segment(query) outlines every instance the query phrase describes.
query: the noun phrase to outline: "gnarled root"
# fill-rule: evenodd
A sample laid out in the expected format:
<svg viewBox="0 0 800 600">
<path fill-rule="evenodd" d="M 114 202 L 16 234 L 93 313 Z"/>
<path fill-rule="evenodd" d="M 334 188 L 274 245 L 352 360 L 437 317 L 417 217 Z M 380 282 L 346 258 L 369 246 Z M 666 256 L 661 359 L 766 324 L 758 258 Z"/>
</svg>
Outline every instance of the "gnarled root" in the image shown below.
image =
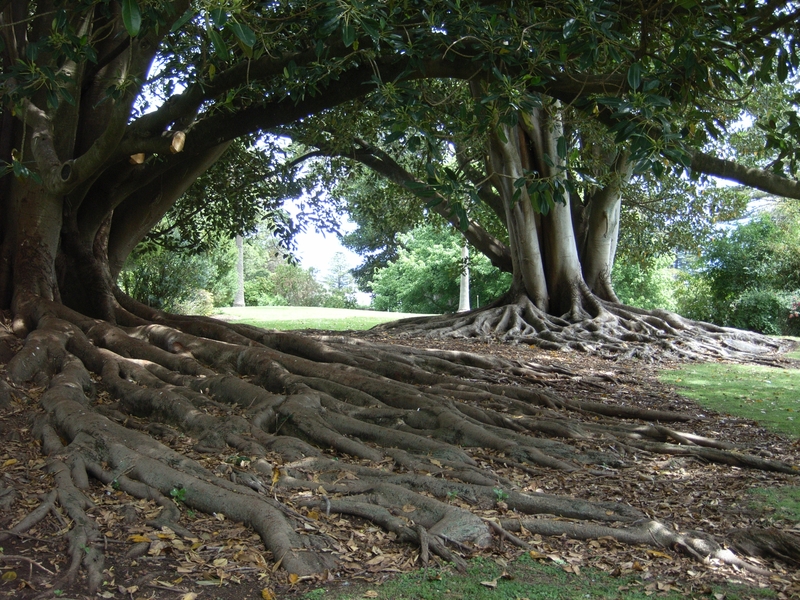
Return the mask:
<svg viewBox="0 0 800 600">
<path fill-rule="evenodd" d="M 584 500 L 577 489 L 570 497 L 531 492 L 500 473 L 511 466 L 533 475 L 546 472 L 603 475 L 609 470 L 625 469 L 635 453 L 671 453 L 750 468 L 795 473 L 793 466 L 754 458 L 720 441 L 660 424 L 691 421 L 691 415 L 626 407 L 556 395 L 543 389 L 551 377 L 568 377 L 568 370 L 469 353 L 399 347 L 335 336 L 313 338 L 225 324 L 208 319 L 173 317 L 138 307 L 140 315 L 121 315 L 127 327 L 92 320 L 43 302 L 27 321 L 37 326 L 7 368 L 13 383 L 35 382 L 48 388 L 38 400 L 44 412 L 34 430 L 49 458 L 55 493 L 10 531 L 20 534 L 58 504 L 71 517 L 69 578 L 82 566 L 86 570 L 90 589 L 96 589 L 103 566 L 98 529 L 86 515 L 87 497 L 81 492 L 96 482 L 156 503 L 163 510 L 150 524 L 190 537 L 191 527 L 181 523 L 176 502 L 204 513 L 221 513 L 254 529 L 282 568 L 299 575 L 319 573 L 336 566 L 337 543 L 312 525 L 297 507 L 367 519 L 420 548 L 421 561 L 433 555 L 463 566 L 463 558 L 490 545 L 493 533 L 511 541 L 511 523 L 488 523 L 475 512 L 497 506 L 516 515 L 530 532 L 548 522 L 530 515 L 549 515 L 580 521 L 558 531 L 579 537 L 614 524 L 644 522 L 644 512 L 616 499 Z M 686 537 L 663 538 L 668 527 L 649 521 L 648 527 L 632 525 L 621 538 L 640 544 L 643 537 L 692 549 L 699 556 L 724 556 L 717 550 L 704 550 Z M 212 469 L 169 445 L 181 437 L 193 440 L 192 453 L 245 456 L 250 468 L 222 463 Z"/>
</svg>

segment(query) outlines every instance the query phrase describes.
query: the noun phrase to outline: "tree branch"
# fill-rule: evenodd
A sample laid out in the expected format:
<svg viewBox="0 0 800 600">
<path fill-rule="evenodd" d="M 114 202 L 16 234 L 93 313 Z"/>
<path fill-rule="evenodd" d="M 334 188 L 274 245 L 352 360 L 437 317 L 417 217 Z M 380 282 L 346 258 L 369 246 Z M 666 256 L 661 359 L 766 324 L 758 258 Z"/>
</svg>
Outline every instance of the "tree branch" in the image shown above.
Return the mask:
<svg viewBox="0 0 800 600">
<path fill-rule="evenodd" d="M 800 181 L 789 179 L 766 170 L 747 167 L 730 160 L 722 159 L 698 151 L 693 153 L 690 168 L 694 171 L 728 180 L 775 195 L 787 198 L 800 199 Z"/>
</svg>

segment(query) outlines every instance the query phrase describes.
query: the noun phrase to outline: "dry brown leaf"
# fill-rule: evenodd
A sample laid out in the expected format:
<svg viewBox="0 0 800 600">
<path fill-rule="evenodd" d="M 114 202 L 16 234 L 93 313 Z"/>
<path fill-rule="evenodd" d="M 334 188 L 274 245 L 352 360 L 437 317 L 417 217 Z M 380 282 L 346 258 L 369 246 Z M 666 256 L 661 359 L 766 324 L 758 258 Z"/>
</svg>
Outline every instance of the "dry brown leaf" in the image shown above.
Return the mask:
<svg viewBox="0 0 800 600">
<path fill-rule="evenodd" d="M 402 507 L 402 511 L 406 513 L 410 513 L 415 511 L 416 507 L 415 506 L 410 504 L 407 504 Z"/>
<path fill-rule="evenodd" d="M 179 131 L 174 133 L 171 143 L 170 148 L 170 152 L 174 154 L 178 153 L 182 151 L 184 147 L 186 136 L 185 132 Z"/>
<path fill-rule="evenodd" d="M 379 595 L 377 591 L 371 590 L 367 590 L 363 595 L 363 597 L 368 598 L 377 598 L 378 596 Z"/>
<path fill-rule="evenodd" d="M 132 535 L 127 538 L 130 542 L 137 543 L 143 543 L 141 542 L 151 543 L 152 541 L 148 536 L 140 535 Z"/>
<path fill-rule="evenodd" d="M 145 160 L 145 154 L 143 153 L 138 153 L 130 156 L 129 162 L 132 164 L 137 165 L 143 164 Z"/>
<path fill-rule="evenodd" d="M 649 549 L 647 549 L 646 552 L 653 556 L 658 557 L 670 559 L 674 558 L 672 556 L 666 553 L 655 550 Z"/>
<path fill-rule="evenodd" d="M 529 556 L 533 559 L 543 559 L 547 558 L 547 554 L 541 553 L 535 550 L 531 550 L 530 552 L 529 550 Z"/>
<path fill-rule="evenodd" d="M 181 596 L 181 600 L 196 600 L 198 594 L 194 592 L 189 592 L 187 593 L 186 593 Z"/>
<path fill-rule="evenodd" d="M 261 596 L 263 600 L 277 600 L 277 596 L 270 589 L 266 588 L 265 588 L 261 590 Z"/>
<path fill-rule="evenodd" d="M 300 578 L 297 574 L 293 573 L 290 573 L 288 577 L 289 581 L 289 583 L 293 585 L 297 584 L 300 580 Z"/>
<path fill-rule="evenodd" d="M 489 588 L 494 589 L 497 587 L 497 579 L 493 579 L 495 580 L 487 581 L 482 581 L 481 584 L 482 585 Z"/>
</svg>

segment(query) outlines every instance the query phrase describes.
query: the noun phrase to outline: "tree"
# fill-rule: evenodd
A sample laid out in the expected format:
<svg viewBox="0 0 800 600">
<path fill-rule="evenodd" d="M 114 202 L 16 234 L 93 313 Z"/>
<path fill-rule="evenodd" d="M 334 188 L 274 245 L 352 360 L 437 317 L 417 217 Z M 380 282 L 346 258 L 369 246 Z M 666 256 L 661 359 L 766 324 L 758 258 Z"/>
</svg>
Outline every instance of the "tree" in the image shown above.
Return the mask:
<svg viewBox="0 0 800 600">
<path fill-rule="evenodd" d="M 418 313 L 454 313 L 459 308 L 462 243 L 459 235 L 429 225 L 414 229 L 410 233 L 399 236 L 397 258 L 384 267 L 376 270 L 370 288 L 374 294 L 373 307 L 379 310 Z M 471 262 L 471 289 L 474 297 L 480 297 L 485 304 L 506 293 L 511 278 L 494 268 L 484 256 L 477 254 Z"/>
<path fill-rule="evenodd" d="M 323 279 L 327 292 L 326 296 L 324 300 L 324 306 L 332 308 L 355 308 L 357 304 L 355 295 L 356 291 L 355 282 L 344 253 L 340 252 L 335 252 L 331 259 L 329 267 Z"/>
<path fill-rule="evenodd" d="M 730 224 L 719 232 L 700 256 L 688 261 L 688 273 L 684 276 L 679 289 L 679 301 L 685 313 L 714 323 L 776 335 L 788 335 L 796 332 L 796 326 L 789 318 L 794 300 L 800 292 L 800 279 L 798 275 L 800 248 L 800 237 L 798 233 L 798 211 L 794 205 L 779 204 L 734 224 Z"/>
<path fill-rule="evenodd" d="M 617 464 L 612 452 L 587 454 L 579 443 L 542 442 L 532 433 L 557 431 L 568 438 L 693 455 L 730 464 L 795 472 L 787 465 L 718 449 L 718 442 L 693 437 L 689 449 L 665 443 L 690 439 L 661 426 L 578 424 L 562 411 L 668 421 L 682 416 L 556 397 L 528 385 L 549 370 L 464 352 L 426 351 L 281 334 L 158 311 L 131 299 L 114 285 L 128 256 L 185 192 L 239 140 L 283 130 L 361 98 L 388 109 L 377 116 L 387 137 L 404 138 L 407 123 L 437 110 L 416 82 L 436 79 L 464 82 L 459 120 L 482 153 L 464 166 L 481 165 L 496 195 L 484 194 L 508 229 L 507 255 L 490 232 L 467 221 L 443 193 L 459 186 L 445 169 L 433 170 L 430 181 L 404 181 L 465 228 L 470 242 L 512 266 L 512 293 L 504 306 L 468 313 L 472 329 L 540 330 L 557 346 L 597 343 L 607 321 L 615 340 L 651 341 L 653 317 L 659 334 L 681 337 L 690 350 L 755 349 L 725 333 L 662 314 L 640 314 L 618 308 L 607 284 L 616 236 L 619 192 L 633 170 L 693 169 L 794 198 L 800 195 L 795 173 L 796 117 L 766 122 L 769 169 L 756 169 L 701 151 L 709 136 L 717 135 L 719 99 L 736 103 L 735 88 L 788 77 L 798 63 L 794 5 L 785 3 L 693 2 L 646 4 L 637 11 L 607 2 L 322 2 L 216 6 L 179 0 L 78 2 L 7 0 L 0 3 L 2 46 L 0 304 L 12 312 L 14 332 L 26 340 L 6 369 L 14 383 L 34 382 L 42 390 L 34 429 L 56 488 L 13 532 L 20 534 L 59 503 L 70 520 L 68 581 L 84 566 L 92 595 L 102 581 L 103 559 L 98 524 L 87 516 L 79 488 L 99 483 L 163 506 L 157 525 L 182 530 L 171 493 L 179 483 L 185 505 L 244 522 L 258 532 L 280 566 L 298 576 L 330 569 L 335 558 L 320 535 L 301 535 L 299 503 L 319 504 L 319 486 L 331 493 L 325 510 L 366 518 L 460 566 L 464 560 L 446 544 L 485 546 L 498 526 L 446 501 L 450 493 L 465 494 L 478 504 L 494 502 L 498 477 L 477 467 L 465 447 L 489 447 L 516 464 L 575 470 L 590 462 Z M 528 518 L 524 527 L 574 535 L 603 535 L 685 548 L 692 554 L 734 560 L 705 537 L 677 533 L 620 502 L 598 503 L 510 491 L 505 505 L 521 514 L 548 513 L 575 520 L 631 523 L 626 530 Z M 186 455 L 177 440 L 189 438 L 227 457 L 231 451 L 262 459 L 272 450 L 280 456 L 281 468 L 258 461 L 273 483 L 263 481 L 259 471 L 231 470 L 223 479 Z M 363 159 L 394 168 L 370 146 L 347 140 Z M 593 167 L 576 183 L 570 170 L 574 150 Z M 573 114 L 606 134 L 585 137 L 570 125 Z M 396 516 L 407 505 L 415 505 L 414 528 Z M 207 199 L 221 207 L 236 206 L 223 192 Z M 619 337 L 623 319 L 644 328 Z M 592 226 L 572 229 L 573 215 Z M 100 407 L 106 394 L 117 403 Z"/>
</svg>

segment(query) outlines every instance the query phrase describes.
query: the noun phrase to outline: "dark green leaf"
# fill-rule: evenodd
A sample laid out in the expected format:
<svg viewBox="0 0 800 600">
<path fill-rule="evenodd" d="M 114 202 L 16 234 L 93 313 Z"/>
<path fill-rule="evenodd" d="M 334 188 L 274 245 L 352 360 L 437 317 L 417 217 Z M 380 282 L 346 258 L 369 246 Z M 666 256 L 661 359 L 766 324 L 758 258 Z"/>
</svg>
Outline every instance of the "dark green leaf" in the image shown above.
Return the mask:
<svg viewBox="0 0 800 600">
<path fill-rule="evenodd" d="M 218 8 L 210 11 L 209 15 L 213 24 L 218 28 L 223 27 L 227 22 L 228 17 L 226 11 L 223 9 Z"/>
<path fill-rule="evenodd" d="M 627 75 L 627 79 L 628 83 L 632 90 L 637 90 L 641 83 L 641 66 L 639 63 L 635 63 L 630 66 Z"/>
<path fill-rule="evenodd" d="M 140 31 L 141 27 L 141 13 L 137 3 L 135 0 L 122 0 L 122 15 L 123 23 L 128 33 L 132 37 L 136 37 Z"/>
<path fill-rule="evenodd" d="M 229 26 L 239 40 L 247 47 L 252 48 L 256 41 L 256 35 L 247 25 L 231 22 Z"/>
<path fill-rule="evenodd" d="M 208 34 L 213 44 L 216 54 L 220 59 L 225 60 L 229 58 L 229 54 L 227 46 L 224 40 L 218 31 L 214 29 L 208 30 Z"/>
<path fill-rule="evenodd" d="M 567 153 L 567 145 L 565 136 L 560 136 L 557 141 L 557 154 L 562 160 L 566 159 Z"/>
<path fill-rule="evenodd" d="M 356 37 L 356 31 L 351 23 L 345 23 L 342 27 L 342 39 L 345 47 L 349 47 L 353 45 L 355 41 Z"/>
<path fill-rule="evenodd" d="M 172 26 L 170 30 L 173 33 L 177 31 L 191 19 L 197 14 L 192 9 L 188 9 Z"/>
</svg>

